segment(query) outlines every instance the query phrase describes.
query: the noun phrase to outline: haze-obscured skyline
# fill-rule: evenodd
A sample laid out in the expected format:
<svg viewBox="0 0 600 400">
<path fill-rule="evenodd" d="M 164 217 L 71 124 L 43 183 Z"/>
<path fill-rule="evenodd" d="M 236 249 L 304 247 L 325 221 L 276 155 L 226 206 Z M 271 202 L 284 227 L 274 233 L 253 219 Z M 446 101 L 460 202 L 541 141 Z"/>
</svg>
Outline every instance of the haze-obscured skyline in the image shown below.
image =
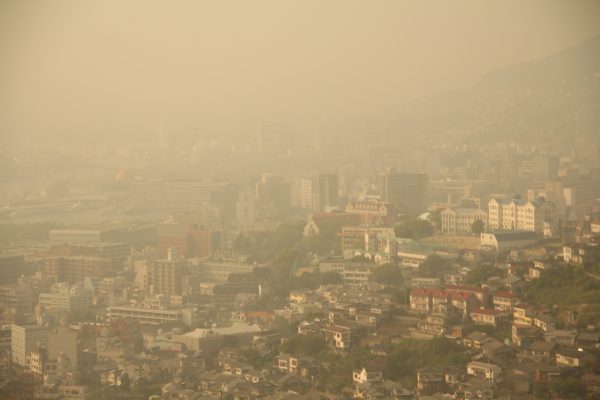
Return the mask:
<svg viewBox="0 0 600 400">
<path fill-rule="evenodd" d="M 181 124 L 197 132 L 197 137 L 252 134 L 257 121 L 263 119 L 292 120 L 305 117 L 344 118 L 393 112 L 405 101 L 438 92 L 472 85 L 491 70 L 552 54 L 600 32 L 600 3 L 593 1 L 544 1 L 520 2 L 430 2 L 384 1 L 373 3 L 348 1 L 322 2 L 286 2 L 274 1 L 234 2 L 78 1 L 35 2 L 25 1 L 4 1 L 0 9 L 0 50 L 3 60 L 0 70 L 0 135 L 9 142 L 32 137 L 54 142 L 76 137 L 94 141 L 106 135 L 128 140 L 128 134 L 137 137 L 164 125 Z"/>
</svg>

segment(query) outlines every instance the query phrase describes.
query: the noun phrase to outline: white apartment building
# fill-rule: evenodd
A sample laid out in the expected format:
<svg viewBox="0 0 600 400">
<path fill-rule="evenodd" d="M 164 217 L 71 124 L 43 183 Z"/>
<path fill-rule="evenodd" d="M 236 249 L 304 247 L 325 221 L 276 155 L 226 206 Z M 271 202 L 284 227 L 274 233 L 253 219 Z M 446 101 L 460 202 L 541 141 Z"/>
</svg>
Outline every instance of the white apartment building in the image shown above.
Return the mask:
<svg viewBox="0 0 600 400">
<path fill-rule="evenodd" d="M 155 309 L 140 307 L 114 306 L 107 307 L 107 316 L 109 321 L 113 321 L 121 319 L 128 319 L 137 320 L 140 324 L 149 325 L 158 325 L 170 322 L 177 322 L 182 320 L 182 310 Z"/>
<path fill-rule="evenodd" d="M 484 225 L 484 230 L 487 230 L 487 218 L 488 216 L 486 212 L 480 209 L 474 208 L 446 208 L 441 213 L 442 229 L 442 233 L 447 234 L 469 234 L 472 232 L 471 228 L 473 223 L 478 220 L 482 221 Z"/>
<path fill-rule="evenodd" d="M 88 290 L 84 289 L 82 285 L 78 285 L 70 286 L 65 283 L 57 283 L 52 286 L 49 293 L 40 293 L 39 298 L 39 304 L 42 309 L 49 312 L 63 312 L 71 314 L 72 312 L 84 311 L 88 309 L 91 303 L 91 294 Z"/>
<path fill-rule="evenodd" d="M 38 346 L 48 346 L 48 332 L 47 328 L 39 325 L 17 325 L 13 324 L 11 327 L 11 351 L 13 363 L 24 368 L 28 368 L 27 361 L 30 352 L 37 350 Z"/>
<path fill-rule="evenodd" d="M 297 183 L 298 191 L 298 206 L 305 209 L 310 210 L 314 210 L 313 203 L 313 183 L 312 179 L 299 179 Z"/>
<path fill-rule="evenodd" d="M 233 262 L 207 261 L 202 261 L 198 267 L 191 267 L 191 271 L 199 271 L 202 278 L 207 281 L 212 282 L 227 282 L 229 275 L 236 273 L 252 273 L 256 265 Z"/>
<path fill-rule="evenodd" d="M 503 200 L 492 198 L 488 204 L 488 225 L 491 230 L 519 230 L 540 233 L 544 233 L 545 221 L 553 225 L 555 221 L 555 207 L 553 203 L 546 202 L 542 199 L 531 201 L 517 199 Z"/>
</svg>

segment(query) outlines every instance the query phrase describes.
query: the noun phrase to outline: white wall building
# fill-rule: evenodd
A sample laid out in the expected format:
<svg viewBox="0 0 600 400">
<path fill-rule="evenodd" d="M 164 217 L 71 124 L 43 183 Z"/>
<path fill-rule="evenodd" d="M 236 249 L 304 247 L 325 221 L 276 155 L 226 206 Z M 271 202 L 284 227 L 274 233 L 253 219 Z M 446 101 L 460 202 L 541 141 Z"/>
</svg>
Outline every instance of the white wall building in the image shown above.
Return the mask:
<svg viewBox="0 0 600 400">
<path fill-rule="evenodd" d="M 12 325 L 11 327 L 11 348 L 12 360 L 17 366 L 28 368 L 27 361 L 29 353 L 38 349 L 38 346 L 48 346 L 48 332 L 47 328 L 39 325 Z"/>
<path fill-rule="evenodd" d="M 527 201 L 518 199 L 504 200 L 493 198 L 488 202 L 488 222 L 490 230 L 518 230 L 534 232 L 541 234 L 544 233 L 545 222 L 549 222 L 552 226 L 555 222 L 555 205 L 540 199 L 533 201 Z"/>
<path fill-rule="evenodd" d="M 82 285 L 78 285 L 70 286 L 64 283 L 57 283 L 52 286 L 49 293 L 40 293 L 39 298 L 39 304 L 42 309 L 49 312 L 63 312 L 71 314 L 75 312 L 86 311 L 89 307 L 91 303 L 91 294 L 88 290 L 84 289 Z"/>
<path fill-rule="evenodd" d="M 484 230 L 487 230 L 487 213 L 481 209 L 473 208 L 446 208 L 441 212 L 442 228 L 442 233 L 447 234 L 468 234 L 472 233 L 472 224 L 478 220 L 482 221 L 484 225 Z"/>
</svg>

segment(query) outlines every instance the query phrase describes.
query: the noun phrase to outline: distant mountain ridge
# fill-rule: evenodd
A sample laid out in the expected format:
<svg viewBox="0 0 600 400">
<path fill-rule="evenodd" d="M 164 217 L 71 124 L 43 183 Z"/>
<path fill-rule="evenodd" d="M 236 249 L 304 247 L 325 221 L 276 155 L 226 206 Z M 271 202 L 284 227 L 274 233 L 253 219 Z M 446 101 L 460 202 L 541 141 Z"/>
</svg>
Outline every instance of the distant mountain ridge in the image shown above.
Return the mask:
<svg viewBox="0 0 600 400">
<path fill-rule="evenodd" d="M 600 34 L 550 56 L 493 71 L 484 76 L 477 84 L 460 90 L 443 93 L 407 105 L 399 114 L 397 129 L 421 136 L 426 143 L 450 143 L 510 141 L 536 143 L 565 140 L 570 135 L 582 135 L 596 142 L 600 136 Z"/>
<path fill-rule="evenodd" d="M 584 78 L 600 73 L 600 34 L 550 56 L 540 59 L 522 63 L 493 71 L 484 76 L 479 85 L 509 88 L 525 88 L 538 87 L 542 85 L 561 85 L 579 82 Z"/>
</svg>

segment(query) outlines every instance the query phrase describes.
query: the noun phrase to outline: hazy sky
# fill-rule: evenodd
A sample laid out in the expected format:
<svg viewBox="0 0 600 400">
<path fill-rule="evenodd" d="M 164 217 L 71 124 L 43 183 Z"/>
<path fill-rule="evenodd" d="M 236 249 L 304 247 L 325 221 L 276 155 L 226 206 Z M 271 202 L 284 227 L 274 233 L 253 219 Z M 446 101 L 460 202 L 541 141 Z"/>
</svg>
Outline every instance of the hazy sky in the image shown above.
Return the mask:
<svg viewBox="0 0 600 400">
<path fill-rule="evenodd" d="M 392 110 L 407 99 L 443 90 L 462 87 L 477 81 L 484 73 L 499 67 L 544 56 L 600 33 L 600 1 L 553 0 L 447 1 L 330 1 L 326 0 L 270 1 L 156 1 L 146 0 L 54 1 L 0 0 L 0 134 L 4 139 L 34 135 L 63 136 L 103 134 L 114 129 L 120 135 L 132 127 L 151 129 L 158 125 L 178 123 L 198 128 L 199 134 L 237 129 L 261 118 L 291 119 L 308 114 L 339 116 L 376 113 Z"/>
</svg>

